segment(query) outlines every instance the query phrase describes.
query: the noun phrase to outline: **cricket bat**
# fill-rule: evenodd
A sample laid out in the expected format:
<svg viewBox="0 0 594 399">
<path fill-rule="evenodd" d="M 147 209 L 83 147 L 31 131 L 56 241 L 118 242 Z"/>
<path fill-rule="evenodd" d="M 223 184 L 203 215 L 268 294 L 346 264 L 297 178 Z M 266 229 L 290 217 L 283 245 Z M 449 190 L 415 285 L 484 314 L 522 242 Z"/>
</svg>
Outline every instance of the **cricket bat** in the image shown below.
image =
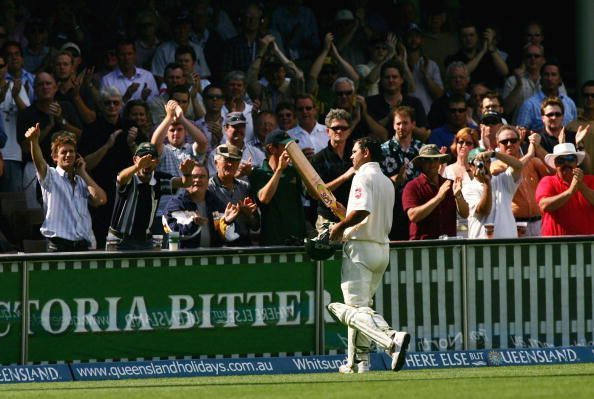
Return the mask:
<svg viewBox="0 0 594 399">
<path fill-rule="evenodd" d="M 304 154 L 296 142 L 292 141 L 285 145 L 285 148 L 294 166 L 298 172 L 307 188 L 310 193 L 317 195 L 317 199 L 334 212 L 341 220 L 345 218 L 344 212 L 338 207 L 336 198 L 331 191 L 327 188 L 325 184 Z"/>
</svg>

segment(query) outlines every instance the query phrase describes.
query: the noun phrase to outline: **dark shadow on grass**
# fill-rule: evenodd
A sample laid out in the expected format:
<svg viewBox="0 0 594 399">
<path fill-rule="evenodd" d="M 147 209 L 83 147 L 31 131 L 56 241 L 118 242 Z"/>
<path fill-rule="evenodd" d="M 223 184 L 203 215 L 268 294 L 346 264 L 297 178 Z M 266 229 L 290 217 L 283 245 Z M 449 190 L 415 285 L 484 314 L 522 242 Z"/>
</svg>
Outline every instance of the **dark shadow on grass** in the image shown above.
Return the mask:
<svg viewBox="0 0 594 399">
<path fill-rule="evenodd" d="M 358 383 L 367 382 L 402 382 L 425 381 L 459 380 L 490 379 L 517 379 L 540 378 L 590 377 L 594 376 L 594 373 L 577 373 L 573 374 L 550 375 L 516 376 L 511 375 L 499 376 L 487 376 L 449 377 L 427 378 L 402 378 L 398 377 L 392 378 L 367 380 L 355 379 L 350 381 L 340 377 L 340 380 L 326 381 L 295 381 L 265 382 L 235 383 L 209 383 L 205 384 L 195 383 L 150 384 L 126 386 L 97 386 L 75 387 L 61 387 L 54 390 L 57 391 L 61 390 L 66 391 L 100 390 L 121 389 L 155 388 L 188 387 L 218 387 L 259 386 L 268 386 L 293 384 L 297 385 Z M 27 392 L 48 391 L 47 386 L 37 388 L 15 389 L 0 390 L 0 392 Z M 104 382 L 111 381 L 119 381 L 117 380 L 107 380 Z M 349 376 L 341 376 L 347 378 Z M 142 381 L 140 379 L 135 381 Z M 128 381 L 134 381 L 130 379 Z"/>
</svg>

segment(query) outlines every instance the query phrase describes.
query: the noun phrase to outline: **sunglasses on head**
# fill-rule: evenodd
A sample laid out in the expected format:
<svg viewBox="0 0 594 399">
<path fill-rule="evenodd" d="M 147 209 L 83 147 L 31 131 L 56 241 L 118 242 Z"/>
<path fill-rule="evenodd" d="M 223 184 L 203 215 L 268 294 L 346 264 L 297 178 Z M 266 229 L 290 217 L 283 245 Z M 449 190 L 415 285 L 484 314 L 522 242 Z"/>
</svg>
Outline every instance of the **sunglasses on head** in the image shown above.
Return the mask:
<svg viewBox="0 0 594 399">
<path fill-rule="evenodd" d="M 506 145 L 514 144 L 518 143 L 519 140 L 516 138 L 513 138 L 509 139 L 504 139 L 498 142 L 501 144 Z"/>
<path fill-rule="evenodd" d="M 577 162 L 577 156 L 575 155 L 566 155 L 562 156 L 559 156 L 555 158 L 555 164 L 572 163 Z"/>
</svg>

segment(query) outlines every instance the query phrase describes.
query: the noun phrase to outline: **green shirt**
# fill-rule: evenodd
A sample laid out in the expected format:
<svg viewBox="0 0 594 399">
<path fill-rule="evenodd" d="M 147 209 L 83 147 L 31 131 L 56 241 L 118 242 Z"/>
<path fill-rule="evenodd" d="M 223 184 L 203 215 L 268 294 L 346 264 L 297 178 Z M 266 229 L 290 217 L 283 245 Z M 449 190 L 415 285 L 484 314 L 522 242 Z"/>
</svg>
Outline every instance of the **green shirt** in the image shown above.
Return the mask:
<svg viewBox="0 0 594 399">
<path fill-rule="evenodd" d="M 261 245 L 302 245 L 306 232 L 304 211 L 301 198 L 302 186 L 300 178 L 293 167 L 289 166 L 283 171 L 275 194 L 269 204 L 264 204 L 259 201 L 257 193 L 264 187 L 273 176 L 273 171 L 266 159 L 261 166 L 253 170 L 249 177 L 252 195 L 256 199 L 262 214 Z"/>
</svg>

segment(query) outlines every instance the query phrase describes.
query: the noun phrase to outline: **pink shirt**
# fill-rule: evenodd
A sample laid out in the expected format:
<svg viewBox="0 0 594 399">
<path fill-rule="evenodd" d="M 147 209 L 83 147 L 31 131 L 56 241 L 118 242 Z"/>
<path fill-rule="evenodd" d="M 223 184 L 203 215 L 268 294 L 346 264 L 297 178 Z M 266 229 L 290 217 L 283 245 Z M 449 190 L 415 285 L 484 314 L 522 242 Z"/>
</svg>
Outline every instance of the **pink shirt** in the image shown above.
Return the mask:
<svg viewBox="0 0 594 399">
<path fill-rule="evenodd" d="M 589 235 L 594 234 L 594 206 L 590 204 L 582 194 L 578 191 L 572 195 L 566 204 L 557 210 L 549 212 L 543 212 L 541 231 L 541 236 L 582 235 Z M 535 194 L 537 203 L 543 198 L 555 196 L 567 190 L 569 185 L 558 176 L 554 175 L 544 177 L 539 183 Z M 594 175 L 585 175 L 583 181 L 589 188 L 594 189 Z"/>
</svg>

